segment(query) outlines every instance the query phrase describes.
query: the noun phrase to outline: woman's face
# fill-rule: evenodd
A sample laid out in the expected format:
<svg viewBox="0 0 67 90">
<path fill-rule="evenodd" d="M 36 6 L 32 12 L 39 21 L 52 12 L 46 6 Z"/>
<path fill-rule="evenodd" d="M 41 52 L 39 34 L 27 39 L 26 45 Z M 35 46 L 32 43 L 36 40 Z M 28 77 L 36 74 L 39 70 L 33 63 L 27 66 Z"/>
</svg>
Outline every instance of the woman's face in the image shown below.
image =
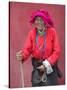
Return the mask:
<svg viewBox="0 0 67 90">
<path fill-rule="evenodd" d="M 43 30 L 44 27 L 45 29 L 45 24 L 42 18 L 38 16 L 35 18 L 34 24 L 37 29 L 42 30 Z"/>
</svg>

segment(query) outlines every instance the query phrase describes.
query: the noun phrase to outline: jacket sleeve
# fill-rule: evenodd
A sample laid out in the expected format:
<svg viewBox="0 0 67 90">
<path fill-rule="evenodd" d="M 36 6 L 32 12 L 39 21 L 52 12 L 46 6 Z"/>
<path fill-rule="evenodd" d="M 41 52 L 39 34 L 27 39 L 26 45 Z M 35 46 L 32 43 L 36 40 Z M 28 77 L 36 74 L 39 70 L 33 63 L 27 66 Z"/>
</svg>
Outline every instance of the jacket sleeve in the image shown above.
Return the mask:
<svg viewBox="0 0 67 90">
<path fill-rule="evenodd" d="M 53 52 L 50 56 L 50 57 L 47 58 L 47 59 L 51 65 L 54 65 L 57 61 L 59 59 L 60 53 L 60 47 L 57 35 L 56 30 L 53 30 L 53 43 L 52 41 L 53 45 Z"/>
<path fill-rule="evenodd" d="M 24 60 L 28 59 L 28 58 L 30 55 L 32 51 L 32 43 L 31 36 L 31 32 L 29 32 L 28 36 L 24 44 L 24 48 L 23 46 L 22 51 L 23 58 Z"/>
</svg>

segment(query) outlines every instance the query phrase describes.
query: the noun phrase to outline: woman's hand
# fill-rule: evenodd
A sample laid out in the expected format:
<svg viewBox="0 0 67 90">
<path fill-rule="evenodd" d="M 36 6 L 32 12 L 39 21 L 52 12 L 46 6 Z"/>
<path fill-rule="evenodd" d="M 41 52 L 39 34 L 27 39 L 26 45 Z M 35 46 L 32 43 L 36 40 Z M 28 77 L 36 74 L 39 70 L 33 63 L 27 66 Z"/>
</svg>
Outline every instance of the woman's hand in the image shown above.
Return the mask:
<svg viewBox="0 0 67 90">
<path fill-rule="evenodd" d="M 47 72 L 46 71 L 46 69 L 44 65 L 40 65 L 40 66 L 36 68 L 39 69 L 41 71 Z"/>
<path fill-rule="evenodd" d="M 22 51 L 20 49 L 20 51 L 16 53 L 16 59 L 19 61 L 23 60 Z"/>
</svg>

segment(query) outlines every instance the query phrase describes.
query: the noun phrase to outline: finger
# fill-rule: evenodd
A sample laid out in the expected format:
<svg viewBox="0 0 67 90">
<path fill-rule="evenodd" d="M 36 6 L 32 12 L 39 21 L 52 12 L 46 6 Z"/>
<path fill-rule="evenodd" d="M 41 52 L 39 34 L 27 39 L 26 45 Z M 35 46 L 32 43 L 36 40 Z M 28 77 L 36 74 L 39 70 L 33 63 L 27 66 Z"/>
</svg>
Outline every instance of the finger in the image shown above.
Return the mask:
<svg viewBox="0 0 67 90">
<path fill-rule="evenodd" d="M 20 51 L 15 54 L 21 54 L 22 53 L 21 49 Z"/>
<path fill-rule="evenodd" d="M 22 53 L 22 50 L 21 50 L 17 53 L 20 54 Z"/>
<path fill-rule="evenodd" d="M 22 54 L 18 54 L 18 52 L 16 55 L 17 57 L 22 56 Z"/>
<path fill-rule="evenodd" d="M 16 58 L 22 58 L 22 56 L 20 55 L 16 55 Z"/>
<path fill-rule="evenodd" d="M 37 69 L 41 69 L 41 67 L 37 67 Z"/>
<path fill-rule="evenodd" d="M 22 55 L 16 55 L 16 57 L 22 57 Z"/>
<path fill-rule="evenodd" d="M 23 59 L 18 57 L 16 59 L 20 61 L 21 60 Z"/>
<path fill-rule="evenodd" d="M 16 57 L 18 58 L 22 58 L 22 56 L 17 55 Z"/>
</svg>

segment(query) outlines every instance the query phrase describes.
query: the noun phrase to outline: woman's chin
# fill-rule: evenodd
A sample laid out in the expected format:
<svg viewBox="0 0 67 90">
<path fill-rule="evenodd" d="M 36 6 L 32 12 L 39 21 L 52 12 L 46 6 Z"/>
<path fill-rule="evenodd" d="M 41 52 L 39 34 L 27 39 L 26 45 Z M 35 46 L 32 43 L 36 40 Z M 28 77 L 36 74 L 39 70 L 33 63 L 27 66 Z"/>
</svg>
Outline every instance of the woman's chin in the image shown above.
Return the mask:
<svg viewBox="0 0 67 90">
<path fill-rule="evenodd" d="M 42 27 L 38 27 L 38 28 L 41 32 L 43 28 Z"/>
</svg>

